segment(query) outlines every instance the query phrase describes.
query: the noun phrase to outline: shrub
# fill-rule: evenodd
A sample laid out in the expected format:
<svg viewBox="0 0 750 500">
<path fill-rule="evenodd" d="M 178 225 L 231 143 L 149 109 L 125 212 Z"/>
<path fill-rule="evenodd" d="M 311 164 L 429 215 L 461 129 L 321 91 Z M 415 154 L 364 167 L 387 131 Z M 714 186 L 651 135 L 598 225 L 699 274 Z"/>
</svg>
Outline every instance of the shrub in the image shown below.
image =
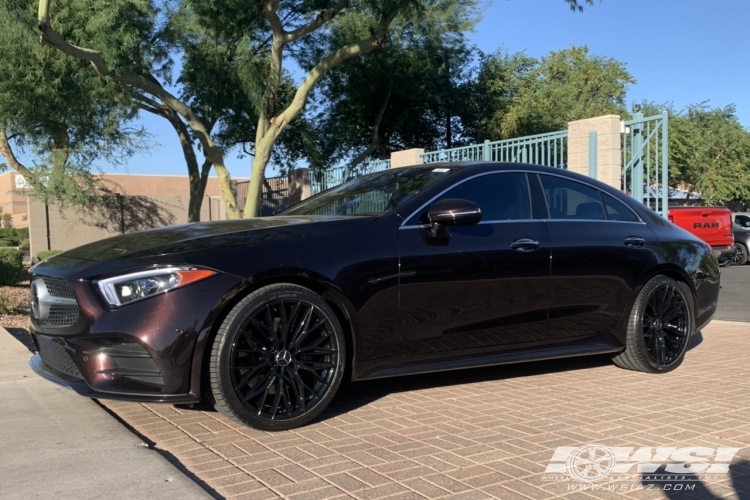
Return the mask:
<svg viewBox="0 0 750 500">
<path fill-rule="evenodd" d="M 25 251 L 29 251 L 30 249 L 30 243 L 29 239 L 25 239 L 20 242 L 20 250 Z"/>
<path fill-rule="evenodd" d="M 22 262 L 23 256 L 23 252 L 20 250 L 8 248 L 0 248 L 0 285 L 14 285 L 18 283 L 22 280 L 23 266 Z"/>
<path fill-rule="evenodd" d="M 40 262 L 41 261 L 58 254 L 62 253 L 62 251 L 60 250 L 50 250 L 46 251 L 38 252 L 37 257 Z"/>
<path fill-rule="evenodd" d="M 7 296 L 4 290 L 0 290 L 0 314 L 4 315 L 13 314 L 15 310 L 11 301 Z"/>
<path fill-rule="evenodd" d="M 13 244 L 9 246 L 17 246 L 24 240 L 29 238 L 29 228 L 20 228 L 8 227 L 6 228 L 0 228 L 0 239 L 10 240 Z"/>
<path fill-rule="evenodd" d="M 12 240 L 8 239 L 0 238 L 0 247 L 9 247 L 14 246 L 13 243 L 14 243 Z"/>
</svg>

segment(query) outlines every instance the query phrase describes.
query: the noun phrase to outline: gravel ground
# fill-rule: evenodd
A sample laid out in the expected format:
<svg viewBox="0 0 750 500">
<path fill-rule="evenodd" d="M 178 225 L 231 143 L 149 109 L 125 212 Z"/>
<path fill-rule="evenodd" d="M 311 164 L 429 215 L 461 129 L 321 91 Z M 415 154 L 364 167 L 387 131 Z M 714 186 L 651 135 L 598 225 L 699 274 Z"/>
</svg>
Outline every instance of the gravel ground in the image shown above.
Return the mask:
<svg viewBox="0 0 750 500">
<path fill-rule="evenodd" d="M 5 297 L 13 313 L 9 314 L 0 314 L 0 325 L 8 330 L 9 333 L 25 345 L 31 352 L 35 351 L 34 345 L 29 332 L 29 318 L 28 320 L 30 306 L 29 301 L 29 282 L 25 281 L 17 285 L 0 287 L 0 296 Z"/>
</svg>

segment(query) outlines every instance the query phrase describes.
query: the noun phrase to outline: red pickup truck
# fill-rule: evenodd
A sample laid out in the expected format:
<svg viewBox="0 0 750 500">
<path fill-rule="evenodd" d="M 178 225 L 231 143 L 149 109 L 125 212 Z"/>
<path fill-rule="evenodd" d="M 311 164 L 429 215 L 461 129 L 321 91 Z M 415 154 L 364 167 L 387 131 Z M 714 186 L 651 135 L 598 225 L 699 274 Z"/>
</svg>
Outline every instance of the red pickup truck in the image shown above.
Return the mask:
<svg viewBox="0 0 750 500">
<path fill-rule="evenodd" d="M 734 240 L 731 211 L 725 207 L 670 207 L 667 218 L 676 225 L 690 232 L 710 245 L 720 264 L 728 265 L 733 257 L 736 250 L 733 249 Z"/>
</svg>

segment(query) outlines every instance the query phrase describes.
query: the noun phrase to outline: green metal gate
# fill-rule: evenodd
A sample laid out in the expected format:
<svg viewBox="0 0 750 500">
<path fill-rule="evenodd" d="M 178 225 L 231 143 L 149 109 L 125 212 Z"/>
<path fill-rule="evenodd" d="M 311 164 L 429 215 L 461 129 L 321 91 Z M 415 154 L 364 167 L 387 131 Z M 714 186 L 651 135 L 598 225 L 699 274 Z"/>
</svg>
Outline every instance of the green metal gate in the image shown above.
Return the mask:
<svg viewBox="0 0 750 500">
<path fill-rule="evenodd" d="M 622 133 L 622 182 L 623 190 L 667 219 L 669 193 L 668 174 L 668 113 L 664 112 L 657 116 L 645 117 L 640 113 L 635 113 L 633 119 L 623 122 L 624 126 Z"/>
</svg>

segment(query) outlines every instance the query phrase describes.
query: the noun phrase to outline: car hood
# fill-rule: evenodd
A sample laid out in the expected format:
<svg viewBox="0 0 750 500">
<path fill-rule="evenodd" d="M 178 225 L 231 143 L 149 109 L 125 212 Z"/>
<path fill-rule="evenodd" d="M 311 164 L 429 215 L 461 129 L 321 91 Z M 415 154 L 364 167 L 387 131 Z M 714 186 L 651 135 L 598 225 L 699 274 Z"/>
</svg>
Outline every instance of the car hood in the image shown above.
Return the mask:
<svg viewBox="0 0 750 500">
<path fill-rule="evenodd" d="M 296 226 L 331 223 L 345 220 L 359 227 L 369 224 L 374 219 L 369 217 L 358 218 L 338 216 L 275 216 L 271 217 L 195 223 L 171 226 L 126 234 L 83 245 L 52 257 L 36 265 L 30 270 L 34 274 L 41 274 L 65 278 L 91 276 L 131 268 L 184 263 L 179 253 L 204 249 L 208 250 L 211 246 L 242 243 L 251 245 L 258 244 L 278 233 L 280 229 L 290 229 Z"/>
</svg>

